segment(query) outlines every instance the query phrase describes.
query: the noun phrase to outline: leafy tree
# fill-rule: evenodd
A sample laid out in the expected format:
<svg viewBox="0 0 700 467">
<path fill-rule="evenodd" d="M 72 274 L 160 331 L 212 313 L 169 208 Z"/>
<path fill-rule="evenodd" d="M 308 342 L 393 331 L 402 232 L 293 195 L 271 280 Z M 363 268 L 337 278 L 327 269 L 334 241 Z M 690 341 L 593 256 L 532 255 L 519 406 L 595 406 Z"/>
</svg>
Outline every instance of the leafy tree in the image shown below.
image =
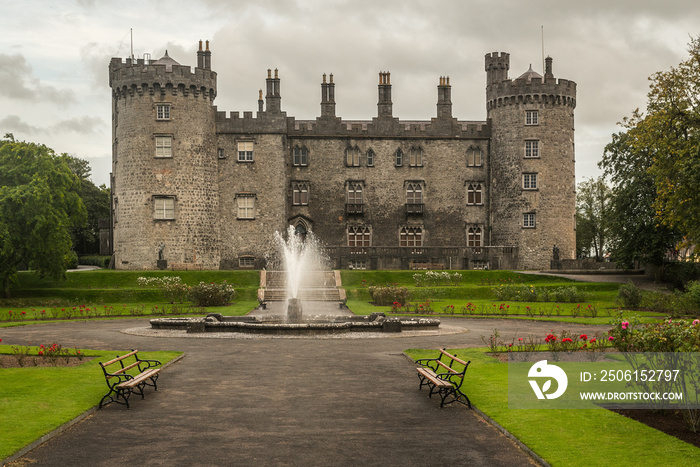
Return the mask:
<svg viewBox="0 0 700 467">
<path fill-rule="evenodd" d="M 91 170 L 88 162 L 82 159 L 63 154 L 62 156 L 71 170 L 78 178 L 80 183 L 79 194 L 87 212 L 87 223 L 83 226 L 78 226 L 73 229 L 71 234 L 75 251 L 79 254 L 99 254 L 100 238 L 99 220 L 110 217 L 110 190 L 105 185 L 97 186 L 90 180 Z"/>
<path fill-rule="evenodd" d="M 700 158 L 700 37 L 691 40 L 688 59 L 669 71 L 657 72 L 649 78 L 651 82 L 646 116 L 636 113 L 627 123 L 628 131 L 634 131 L 627 143 L 631 151 L 640 156 L 644 155 L 650 159 L 647 170 L 656 191 L 653 206 L 660 220 L 664 225 L 681 233 L 688 242 L 697 244 L 700 240 Z"/>
<path fill-rule="evenodd" d="M 612 136 L 612 141 L 606 146 L 603 158 L 599 165 L 604 169 L 604 176 L 609 177 L 613 185 L 610 201 L 610 219 L 609 228 L 615 234 L 609 246 L 616 261 L 624 267 L 633 267 L 635 261 L 660 266 L 667 252 L 674 247 L 680 238 L 678 231 L 663 224 L 654 206 L 657 196 L 655 178 L 651 170 L 655 160 L 654 150 L 642 143 L 645 117 L 637 110 L 629 118 L 625 117 L 620 125 L 625 129 Z"/>
<path fill-rule="evenodd" d="M 604 176 L 596 179 L 588 179 L 578 184 L 577 191 L 577 253 L 578 257 L 587 256 L 591 249 L 593 249 L 596 260 L 602 261 L 610 235 L 609 223 L 610 219 L 609 207 L 611 190 L 605 182 Z"/>
<path fill-rule="evenodd" d="M 79 182 L 66 163 L 65 159 L 46 146 L 24 142 L 17 142 L 8 134 L 4 139 L 0 141 L 0 276 L 5 296 L 9 296 L 10 281 L 20 267 L 25 266 L 40 274 L 56 278 L 65 278 L 66 257 L 71 251 L 70 229 L 85 222 L 86 212 L 78 194 Z"/>
</svg>

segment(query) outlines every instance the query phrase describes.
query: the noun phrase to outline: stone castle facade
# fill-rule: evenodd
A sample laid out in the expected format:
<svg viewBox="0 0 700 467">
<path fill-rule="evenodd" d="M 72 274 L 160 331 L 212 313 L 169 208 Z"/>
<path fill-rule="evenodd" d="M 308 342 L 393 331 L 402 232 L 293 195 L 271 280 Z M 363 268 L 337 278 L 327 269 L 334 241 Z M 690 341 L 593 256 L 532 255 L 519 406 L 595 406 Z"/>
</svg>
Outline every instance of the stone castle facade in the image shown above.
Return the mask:
<svg viewBox="0 0 700 467">
<path fill-rule="evenodd" d="M 436 116 L 427 121 L 404 121 L 392 115 L 391 74 L 379 73 L 377 115 L 368 121 L 348 121 L 336 116 L 334 75 L 322 76 L 320 116 L 312 121 L 299 121 L 282 110 L 279 71 L 267 71 L 265 100 L 261 89 L 257 112 L 221 112 L 213 105 L 217 92 L 217 74 L 211 69 L 211 51 L 200 43 L 196 67 L 182 66 L 167 55 L 157 61 L 113 58 L 109 66 L 113 122 L 112 221 L 115 266 L 119 269 L 191 268 L 212 269 L 263 268 L 274 248 L 273 234 L 293 226 L 301 236 L 311 231 L 325 244 L 333 267 L 379 269 L 434 268 L 464 269 L 549 268 L 555 249 L 562 259 L 575 257 L 574 109 L 576 102 L 576 83 L 553 77 L 551 58 L 547 58 L 544 77 L 531 70 L 516 79 L 509 79 L 509 53 L 494 53 L 485 55 L 487 120 L 464 122 L 453 117 L 449 77 L 439 77 Z"/>
</svg>

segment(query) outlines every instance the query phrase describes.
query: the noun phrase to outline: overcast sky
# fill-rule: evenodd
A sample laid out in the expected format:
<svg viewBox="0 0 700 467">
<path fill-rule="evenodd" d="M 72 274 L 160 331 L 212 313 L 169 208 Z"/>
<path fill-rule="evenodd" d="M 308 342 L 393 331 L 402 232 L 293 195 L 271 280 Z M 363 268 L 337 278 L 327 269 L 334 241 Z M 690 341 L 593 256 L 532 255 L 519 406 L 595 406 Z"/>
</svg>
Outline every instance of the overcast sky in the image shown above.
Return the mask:
<svg viewBox="0 0 700 467">
<path fill-rule="evenodd" d="M 264 89 L 267 68 L 279 68 L 283 111 L 299 119 L 313 119 L 320 114 L 320 84 L 323 73 L 333 73 L 336 86 L 336 114 L 344 119 L 369 120 L 376 115 L 378 72 L 391 71 L 394 117 L 411 120 L 427 120 L 435 116 L 439 76 L 450 76 L 454 116 L 461 120 L 486 120 L 484 54 L 495 51 L 511 53 L 510 78 L 515 78 L 531 67 L 542 74 L 542 26 L 545 54 L 553 57 L 554 76 L 577 81 L 576 136 L 577 180 L 599 175 L 597 164 L 612 133 L 619 131 L 616 123 L 637 108 L 645 108 L 650 74 L 675 66 L 686 58 L 690 37 L 700 35 L 700 2 L 696 0 L 589 0 L 585 1 L 459 0 L 165 0 L 161 1 L 39 0 L 0 0 L 0 136 L 10 132 L 18 139 L 36 142 L 90 161 L 94 183 L 108 184 L 111 155 L 111 97 L 107 70 L 110 57 L 129 57 L 132 27 L 134 56 L 160 58 L 166 52 L 181 64 L 195 66 L 198 40 L 211 40 L 212 67 L 218 74 L 218 95 L 215 101 L 219 111 L 257 111 L 258 89 Z"/>
</svg>

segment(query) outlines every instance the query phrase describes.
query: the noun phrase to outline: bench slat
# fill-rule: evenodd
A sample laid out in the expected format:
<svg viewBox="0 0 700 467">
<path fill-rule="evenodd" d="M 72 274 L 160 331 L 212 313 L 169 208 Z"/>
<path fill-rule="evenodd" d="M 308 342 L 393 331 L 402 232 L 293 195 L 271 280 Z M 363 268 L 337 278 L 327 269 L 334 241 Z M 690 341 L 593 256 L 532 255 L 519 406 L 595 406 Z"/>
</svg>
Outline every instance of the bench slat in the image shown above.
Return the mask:
<svg viewBox="0 0 700 467">
<path fill-rule="evenodd" d="M 116 387 L 125 388 L 131 388 L 141 383 L 145 380 L 153 376 L 159 372 L 160 368 L 155 369 L 151 369 L 147 370 L 133 378 L 117 385 Z"/>
<path fill-rule="evenodd" d="M 137 350 L 133 350 L 133 351 L 129 353 L 122 356 L 117 357 L 105 363 L 101 363 L 99 364 L 103 367 L 108 366 L 117 362 L 124 359 L 134 355 L 139 351 Z"/>
<path fill-rule="evenodd" d="M 456 362 L 466 366 L 467 364 L 467 362 L 459 358 L 458 357 L 447 352 L 443 349 L 441 349 L 440 352 L 447 357 L 454 360 Z"/>
</svg>

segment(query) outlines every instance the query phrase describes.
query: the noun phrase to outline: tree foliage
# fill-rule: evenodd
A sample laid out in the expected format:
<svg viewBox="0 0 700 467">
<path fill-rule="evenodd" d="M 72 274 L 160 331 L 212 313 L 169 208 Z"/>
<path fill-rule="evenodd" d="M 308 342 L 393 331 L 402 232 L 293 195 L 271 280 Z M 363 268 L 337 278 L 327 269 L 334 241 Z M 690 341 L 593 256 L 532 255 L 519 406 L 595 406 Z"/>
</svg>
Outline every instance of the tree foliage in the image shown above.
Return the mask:
<svg viewBox="0 0 700 467">
<path fill-rule="evenodd" d="M 17 142 L 7 134 L 5 139 L 0 141 L 0 274 L 6 297 L 9 293 L 10 280 L 20 267 L 27 267 L 40 274 L 56 278 L 65 277 L 66 264 L 65 259 L 70 252 L 72 244 L 70 234 L 72 227 L 85 223 L 86 211 L 78 193 L 79 180 L 71 171 L 63 157 L 57 155 L 49 147 L 32 143 Z"/>
<path fill-rule="evenodd" d="M 617 260 L 630 265 L 634 260 L 661 264 L 666 252 L 675 247 L 680 240 L 696 244 L 700 241 L 700 139 L 700 37 L 690 40 L 688 59 L 675 68 L 651 75 L 646 115 L 638 110 L 620 124 L 625 130 L 614 135 L 611 143 L 606 147 L 601 166 L 614 184 L 612 203 L 613 211 L 612 227 L 618 239 L 613 247 Z"/>
<path fill-rule="evenodd" d="M 610 202 L 611 192 L 603 176 L 595 179 L 588 179 L 580 183 L 577 188 L 576 206 L 577 214 L 576 244 L 578 257 L 588 256 L 588 253 L 592 250 L 597 261 L 602 261 L 610 235 Z"/>
<path fill-rule="evenodd" d="M 689 58 L 677 67 L 668 71 L 655 73 L 650 79 L 652 83 L 648 98 L 647 110 L 648 114 L 640 128 L 640 143 L 652 150 L 653 162 L 649 170 L 655 181 L 657 195 L 654 205 L 665 225 L 676 228 L 691 242 L 696 243 L 700 242 L 700 160 L 700 37 L 692 40 L 689 46 Z"/>
<path fill-rule="evenodd" d="M 110 190 L 105 185 L 97 186 L 90 180 L 91 170 L 88 162 L 82 159 L 63 154 L 62 156 L 71 170 L 79 178 L 79 187 L 78 192 L 87 212 L 87 222 L 82 226 L 76 226 L 71 233 L 74 251 L 82 255 L 99 254 L 100 240 L 99 220 L 110 218 Z"/>
<path fill-rule="evenodd" d="M 607 145 L 600 165 L 613 184 L 610 202 L 610 229 L 614 234 L 610 248 L 616 261 L 626 267 L 633 267 L 635 261 L 657 265 L 662 264 L 665 254 L 674 246 L 680 237 L 677 231 L 663 224 L 654 207 L 656 196 L 655 180 L 650 170 L 654 160 L 650 149 L 640 144 L 638 133 L 644 119 L 636 110 L 630 118 L 625 118 L 620 125 L 626 130 L 613 135 L 612 142 Z"/>
</svg>

